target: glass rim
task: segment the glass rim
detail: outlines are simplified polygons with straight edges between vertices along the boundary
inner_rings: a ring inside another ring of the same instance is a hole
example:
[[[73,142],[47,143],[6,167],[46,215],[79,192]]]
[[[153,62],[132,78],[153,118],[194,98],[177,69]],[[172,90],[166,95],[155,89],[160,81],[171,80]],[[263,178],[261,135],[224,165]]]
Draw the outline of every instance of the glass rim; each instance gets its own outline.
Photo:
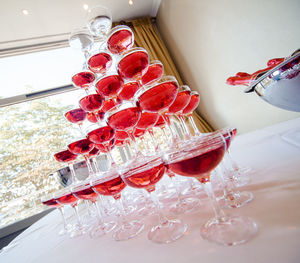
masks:
[[[147,54],[148,60],[148,66],[149,64],[149,55],[147,50],[141,47],[134,47],[132,48],[131,48],[123,52],[120,57],[116,64],[117,64],[117,68],[118,68],[120,61],[130,55],[136,52],[143,52]]]
[[[97,177],[90,179],[90,185],[93,187],[99,184],[104,183],[108,181],[112,180],[118,177],[121,177],[117,170],[115,169],[111,170],[110,170],[103,173]]]
[[[97,55],[104,53],[109,55],[111,59],[111,63],[113,60],[113,55],[110,51],[105,49],[106,50],[95,51],[87,57],[86,61],[86,65],[87,65],[89,71],[90,71],[94,74],[102,74],[104,73],[93,72],[90,68],[89,62],[91,58]],[[97,79],[96,75],[95,78],[96,79]]]
[[[122,101],[121,103],[116,105],[107,111],[105,112],[104,119],[107,123],[109,117],[110,117],[114,114],[120,111],[131,108],[138,108],[138,107],[134,101]]]
[[[181,149],[173,150],[166,152],[163,158],[166,165],[178,162],[184,160],[188,159],[193,158],[202,154],[204,154],[212,150],[216,149],[220,147],[223,147],[225,152],[226,143],[224,138],[220,132],[216,133],[205,135],[198,137],[198,141],[194,140],[189,143],[185,144]]]
[[[71,190],[71,186],[69,186],[65,188],[57,191],[53,193],[53,197],[55,200],[67,194],[71,194],[70,193],[72,194]]]
[[[177,87],[178,87],[178,82],[176,78],[174,76],[170,75],[165,75],[157,82],[152,84],[143,86],[135,93],[134,97],[135,101],[138,101],[140,96],[142,95],[149,90],[156,87],[156,86],[160,85],[164,83],[171,82],[175,82]]]
[[[133,44],[134,42],[134,35],[132,30],[129,26],[125,25],[118,25],[110,29],[109,33],[108,34],[107,40],[109,40],[112,35],[117,32],[121,30],[125,30],[130,31],[133,37]]]
[[[113,72],[111,73],[102,75],[102,76],[97,77],[94,81],[94,85],[96,88],[97,83],[102,80],[109,77],[114,76],[118,76],[118,77],[123,84],[124,84],[124,81],[121,77],[117,72]]]

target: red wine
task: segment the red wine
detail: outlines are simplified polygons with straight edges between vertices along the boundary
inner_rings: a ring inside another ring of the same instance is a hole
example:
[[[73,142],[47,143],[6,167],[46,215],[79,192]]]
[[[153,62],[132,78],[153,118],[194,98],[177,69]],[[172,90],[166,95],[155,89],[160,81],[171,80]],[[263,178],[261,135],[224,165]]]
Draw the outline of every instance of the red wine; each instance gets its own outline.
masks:
[[[58,153],[54,154],[55,159],[59,162],[63,162],[70,163],[74,161],[77,157],[77,156],[78,155],[74,154],[68,150],[64,150],[66,151],[62,151]]]
[[[159,118],[159,115],[157,113],[147,112],[143,112],[142,111],[141,116],[136,126],[137,128],[146,130],[147,129],[153,127],[157,122]]]
[[[107,45],[109,51],[114,54],[120,54],[129,49],[133,46],[134,42],[134,38],[133,34],[130,29],[128,30],[125,28],[122,29],[115,32],[108,38]]]
[[[200,181],[204,182],[209,180],[209,174],[221,161],[223,157],[225,152],[224,145],[222,145],[214,149],[208,150],[208,151],[195,156],[168,164],[166,167],[174,173],[184,176],[196,177]]]
[[[137,82],[133,81],[134,82],[129,82],[123,85],[122,90],[119,92],[118,97],[121,100],[131,100],[134,96],[135,94],[140,88],[139,84]]]
[[[95,79],[95,77],[93,73],[86,71],[88,72],[82,72],[75,74],[72,78],[73,85],[77,87],[84,88],[89,88],[92,84]]]
[[[97,93],[101,95],[101,96],[108,97],[113,98],[111,97],[116,97],[123,85],[123,81],[120,77],[119,75],[110,75],[100,79],[95,85],[95,86]]]
[[[42,203],[47,206],[52,207],[58,207],[62,206],[58,203],[57,202],[53,197],[52,199],[46,200],[48,201],[43,201]]]
[[[124,131],[119,130],[115,131],[115,139],[120,140],[127,140],[125,139],[129,138],[129,136],[127,132],[125,131]]]
[[[88,62],[88,66],[91,71],[95,73],[98,73],[105,74],[112,64],[112,58],[108,53],[104,52],[101,52],[89,58]]]
[[[109,141],[114,137],[115,133],[113,129],[109,126],[105,126],[96,129],[88,133],[87,137],[91,142],[99,144]]]
[[[155,125],[155,127],[162,127],[166,125],[166,121],[165,123],[164,117],[165,118],[167,122],[170,122],[170,120],[168,116],[166,115],[165,114],[163,119],[163,117],[161,116],[159,116],[158,120]]]
[[[77,204],[78,199],[71,193],[67,193],[69,194],[66,194],[60,197],[54,199],[59,203],[64,205],[67,204],[73,205]]]
[[[100,153],[100,150],[95,147],[88,153],[88,157],[90,158],[96,156]]]
[[[109,141],[109,144],[107,141],[104,145],[103,143],[101,144],[94,144],[94,146],[98,149],[99,149],[100,152],[105,153],[106,153],[112,149],[113,149],[113,148],[115,145],[115,139],[111,139],[113,140]]]
[[[161,163],[153,167],[151,164],[148,168],[147,165],[141,169],[140,170],[141,167],[130,170],[123,175],[122,177],[125,183],[130,186],[136,188],[145,188],[149,191],[154,190],[154,186],[163,176],[165,171],[165,167],[163,163]]]
[[[191,98],[190,93],[190,91],[182,91],[178,93],[176,98],[169,108],[168,111],[169,113],[174,114],[181,111],[182,110],[189,104]]]
[[[103,98],[101,95],[97,94],[92,94],[86,96],[81,99],[80,98],[79,104],[82,109],[87,112],[93,112],[98,111],[101,107],[103,102]]]
[[[93,123],[97,123],[99,118],[99,120],[102,120],[104,119],[105,112],[101,111],[97,111],[99,112],[89,112],[87,116],[88,121],[92,122]]]
[[[94,143],[87,139],[83,139],[74,142],[68,145],[69,150],[73,153],[78,155],[82,154],[86,154],[92,150],[94,146]]]
[[[81,108],[77,108],[69,111],[65,114],[66,119],[72,123],[75,123],[80,124],[86,119],[87,115],[87,113],[83,110]]]
[[[160,80],[163,74],[163,67],[161,63],[157,63],[149,65],[147,72],[144,74],[141,80],[142,85],[149,85],[156,82],[156,81]]]
[[[145,134],[146,132],[146,130],[142,129],[135,128],[133,135],[138,138],[139,137]]]
[[[127,142],[127,140],[115,140],[115,145],[118,146],[122,146],[126,144]]]
[[[122,110],[121,110],[115,113],[108,118],[108,123],[113,129],[120,130],[127,130],[134,127],[137,123],[140,117],[140,112],[138,108],[136,107],[131,107],[133,108],[129,108]]]
[[[182,114],[188,115],[192,114],[195,109],[196,109],[199,104],[200,98],[199,94],[193,94],[191,97],[189,104],[183,109]]]
[[[132,80],[139,80],[146,73],[149,62],[148,54],[144,51],[135,51],[133,52],[128,54],[121,59],[118,64],[118,72],[121,77],[125,79]]]
[[[115,106],[119,104],[118,102],[117,102],[113,99],[109,99],[105,101],[104,101],[103,105],[101,109],[101,111],[105,112],[104,113],[106,112]]]
[[[156,85],[143,93],[139,97],[138,101],[140,108],[146,111],[153,112],[159,112],[165,110],[167,110],[170,105],[172,104],[175,99],[177,95],[178,90],[177,92],[178,87],[176,83],[172,81],[169,81]]]
[[[119,175],[117,176],[112,179],[108,179],[107,181],[99,183],[95,182],[93,182],[93,189],[99,194],[107,196],[114,196],[116,200],[117,199],[120,198],[120,193],[126,186],[126,185]]]
[[[97,198],[98,195],[92,188],[89,184],[86,184],[86,185],[75,188],[72,192],[78,199],[87,200],[94,202],[98,199]]]

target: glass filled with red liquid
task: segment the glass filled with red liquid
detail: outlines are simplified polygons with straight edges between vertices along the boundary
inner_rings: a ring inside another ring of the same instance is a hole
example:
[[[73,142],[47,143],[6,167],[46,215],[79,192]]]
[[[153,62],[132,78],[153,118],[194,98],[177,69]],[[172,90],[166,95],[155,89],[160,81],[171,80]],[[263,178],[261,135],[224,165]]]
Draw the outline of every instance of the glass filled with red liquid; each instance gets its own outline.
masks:
[[[65,118],[70,122],[78,125],[81,132],[82,132],[82,125],[84,121],[87,117],[87,112],[83,110],[80,108],[75,108],[77,109],[73,109],[65,113]]]
[[[72,82],[75,87],[77,87],[85,89],[86,91],[92,86],[94,81],[95,81],[96,77],[95,76],[92,72],[88,71],[81,71],[83,72],[76,73],[72,78]]]
[[[112,64],[112,58],[111,54],[108,53],[110,52],[102,51],[100,52],[99,52],[90,56],[87,61],[87,65],[89,69],[90,70],[94,73],[101,74],[103,75],[107,73],[107,71],[111,68]]]
[[[117,98],[117,96],[119,92],[122,88],[124,83],[122,78],[117,74],[112,74],[110,75],[105,75],[96,80],[95,88],[97,93],[106,98],[113,98],[113,99]]]
[[[54,200],[58,203],[63,206],[68,205],[70,205],[73,209],[76,219],[77,223],[73,226],[69,233],[70,235],[70,237],[75,237],[83,235],[85,232],[85,227],[82,223],[81,219],[78,213],[78,209],[77,205],[78,201],[78,198],[73,195],[70,188],[66,188],[55,193],[54,196]]]
[[[120,215],[117,229],[115,230],[113,235],[114,239],[118,241],[125,240],[132,238],[140,233],[144,229],[144,224],[136,220],[130,221],[127,220],[123,202],[121,198],[121,193],[126,186],[124,182],[116,169],[111,169],[111,170],[103,174],[101,177],[91,181],[92,188],[100,195],[107,196],[112,196],[116,201],[119,208]]]
[[[116,225],[114,222],[104,222],[103,220],[104,216],[101,207],[99,207],[98,202],[98,194],[92,187],[89,181],[84,181],[86,182],[81,182],[80,184],[73,186],[71,190],[74,196],[81,200],[90,201],[95,208],[97,218],[97,222],[93,225],[89,231],[89,234],[91,238],[97,238],[102,236],[110,232]]]
[[[216,168],[223,158],[226,150],[226,145],[225,140],[221,133],[213,133],[215,134],[204,135],[196,139],[191,143],[179,146],[182,147],[176,151],[170,151],[164,155],[166,168],[176,174],[196,178],[201,184],[205,190],[213,207],[215,213],[215,217],[209,220],[201,229],[201,234],[203,238],[216,243],[224,245],[237,245],[245,242],[253,237],[257,230],[257,226],[250,218],[241,216],[234,216],[230,217],[225,215],[221,209],[215,197],[211,186],[210,175],[212,171]]]
[[[124,25],[120,25],[111,29],[108,36],[107,41],[107,48],[112,54],[116,54],[120,55],[121,54],[125,51],[131,49],[134,44],[134,35],[130,27]]]
[[[140,81],[142,85],[150,85],[158,81],[162,78],[164,72],[164,68],[162,63],[160,61],[156,60],[153,61],[152,60],[148,67],[147,71],[142,77]]]
[[[58,235],[64,235],[67,233],[68,233],[70,227],[71,226],[67,225],[66,220],[64,215],[64,211],[63,206],[56,201],[53,195],[53,192],[52,194],[48,194],[42,197],[41,200],[42,204],[48,207],[53,208],[57,208],[59,211],[61,215],[63,223],[63,229],[61,229],[58,233]]]
[[[125,100],[129,101],[130,100],[134,100],[134,96],[136,92],[140,89],[141,86],[140,85],[137,81],[131,81],[124,83],[124,84],[121,90],[118,95],[118,99],[121,101]]]
[[[139,47],[137,48],[133,48],[123,53],[118,63],[117,68],[118,73],[123,79],[128,80],[132,80],[139,81],[142,77],[147,71],[149,63],[149,57],[147,51],[144,49]]]
[[[156,156],[153,156],[146,159],[137,159],[131,163],[123,170],[121,175],[123,180],[128,186],[139,189],[145,189],[149,194],[152,200],[155,205],[159,219],[159,224],[152,227],[148,234],[148,238],[154,242],[161,243],[169,243],[174,241],[181,237],[185,232],[188,227],[179,220],[169,220],[163,213],[160,207],[160,203],[155,193],[155,187],[156,183],[160,181],[164,174],[166,169],[164,163],[161,158]]]

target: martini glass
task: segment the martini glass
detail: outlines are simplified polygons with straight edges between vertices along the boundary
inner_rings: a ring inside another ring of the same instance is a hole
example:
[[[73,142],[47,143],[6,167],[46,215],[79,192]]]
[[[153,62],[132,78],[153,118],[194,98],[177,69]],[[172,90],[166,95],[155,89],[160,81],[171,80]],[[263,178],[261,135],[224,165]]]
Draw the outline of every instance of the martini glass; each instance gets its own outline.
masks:
[[[126,214],[123,203],[121,197],[121,192],[126,186],[126,185],[121,178],[116,169],[112,169],[101,176],[101,177],[91,181],[91,184],[94,190],[100,195],[109,196],[113,196],[117,203],[118,204],[120,213],[119,224],[113,235],[114,239],[118,241],[127,240],[139,234],[143,229],[145,225],[140,222],[135,220],[128,222],[126,218]]]
[[[94,190],[88,181],[84,182],[83,182],[79,185],[73,186],[72,188],[72,192],[78,199],[90,201],[94,207],[96,212],[97,218],[97,223],[90,228],[89,234],[91,238],[97,238],[102,236],[112,231],[116,224],[113,222],[104,223],[103,219],[104,217],[102,211],[99,206],[97,202],[98,193],[94,191]]]
[[[64,215],[64,211],[63,206],[56,201],[53,196],[53,194],[49,194],[45,196],[44,195],[41,199],[41,203],[42,201],[43,205],[45,205],[52,208],[57,208],[59,211],[61,215],[63,224],[63,229],[61,229],[58,233],[59,236],[64,235],[69,232],[70,226],[71,225],[67,225],[66,220]]]
[[[158,81],[162,78],[164,72],[164,68],[162,63],[156,59],[149,64],[147,72],[143,75],[140,81],[141,85],[149,85],[153,84]]]
[[[73,165],[77,157],[77,155],[68,150],[64,150],[64,151],[59,152],[55,154],[54,153],[54,158],[59,162],[67,163],[71,173],[71,184],[77,182],[76,174],[75,173],[74,167]]]
[[[81,139],[79,140],[78,140],[69,144],[68,147],[69,151],[74,154],[79,155],[83,155],[84,158],[86,162],[88,168],[89,176],[92,176],[94,173],[93,169],[90,162],[88,155],[90,151],[94,148],[94,143],[87,139]]]
[[[142,87],[136,94],[136,99],[139,106],[142,110],[147,112],[158,113],[163,119],[164,117],[165,122],[169,128],[173,139],[175,137],[174,133],[168,124],[169,122],[165,114],[169,108],[176,98],[178,91],[178,84],[176,79],[172,76],[164,76],[159,82],[153,85]],[[170,147],[172,146],[170,143]]]
[[[127,185],[136,188],[141,189],[139,188],[145,189],[149,193],[156,208],[157,213],[159,217],[159,224],[152,227],[148,234],[148,238],[152,241],[158,243],[169,243],[174,241],[181,237],[187,230],[187,226],[178,219],[170,220],[164,215],[160,207],[160,204],[158,199],[154,192],[155,188],[155,184],[162,178],[165,172],[165,167],[163,162],[160,157],[152,156],[151,158],[147,158],[147,160],[137,159],[125,168],[121,175],[122,178]]]
[[[134,35],[130,27],[124,25],[120,25],[111,29],[107,39],[107,49],[113,54],[121,55],[124,52],[132,48],[132,47],[134,43]]]
[[[71,110],[64,114],[66,118],[69,122],[77,124],[82,134],[83,134],[82,129],[82,124],[86,118],[87,117],[87,113],[83,110],[80,108],[76,108]]]
[[[74,225],[70,231],[70,237],[77,237],[83,235],[85,232],[85,227],[82,223],[78,213],[78,209],[77,204],[78,200],[72,193],[70,189],[71,188],[67,188],[65,189],[64,189],[55,193],[54,196],[54,200],[61,205],[70,205],[73,209],[76,219],[77,223]]]
[[[209,220],[201,229],[201,235],[204,239],[223,245],[229,246],[241,244],[251,239],[257,233],[257,226],[255,222],[248,217],[242,216],[226,216],[224,212],[221,209],[214,195],[211,185],[210,178],[210,174],[222,160],[226,150],[226,144],[224,138],[221,134],[216,133],[211,135],[204,135],[183,146],[181,146],[180,151],[171,151],[164,156],[166,165],[167,168],[174,173],[184,176],[189,176],[197,178],[204,188],[215,213],[215,217]]]

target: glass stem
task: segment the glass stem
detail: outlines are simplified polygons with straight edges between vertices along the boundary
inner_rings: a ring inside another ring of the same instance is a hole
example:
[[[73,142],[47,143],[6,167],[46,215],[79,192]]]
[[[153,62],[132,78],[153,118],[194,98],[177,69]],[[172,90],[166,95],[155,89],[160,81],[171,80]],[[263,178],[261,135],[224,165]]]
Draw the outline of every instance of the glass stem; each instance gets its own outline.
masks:
[[[103,224],[103,217],[104,217],[101,209],[96,201],[92,202],[92,203],[94,207],[95,207],[97,216],[98,224],[101,225]]]
[[[73,164],[71,163],[70,162],[69,166],[71,174],[71,183],[73,184],[78,182],[78,180],[77,180]]]
[[[211,182],[206,182],[201,184],[205,191],[213,208],[215,216],[215,219],[218,221],[224,221],[225,217],[226,217],[224,212],[223,211],[220,207],[214,195],[214,193],[212,187]]]
[[[92,157],[94,158],[91,158],[93,164],[95,168],[96,173],[100,173],[100,172],[96,158],[97,157]]]
[[[84,155],[84,158],[86,162],[88,170],[89,176],[93,174],[94,174],[94,173],[90,160],[87,155]]]
[[[63,207],[58,207],[58,209],[61,215],[63,223],[63,227],[66,231],[67,229],[67,225],[66,220],[64,215],[64,211]]]
[[[156,152],[159,152],[160,150],[159,144],[157,142],[154,136],[153,129],[151,128],[147,130],[150,136]]]
[[[133,136],[132,131],[128,131],[129,138],[130,138],[133,144],[135,151],[136,151],[136,155],[141,154],[142,154],[136,142],[134,135]]]
[[[176,139],[174,138],[176,137],[174,132],[171,126],[171,124],[169,116],[167,116],[164,114],[161,115],[161,116],[164,120],[164,121],[170,132],[172,139]]]
[[[155,206],[156,212],[159,218],[159,224],[166,224],[164,223],[168,222],[168,218],[166,217],[162,211],[159,200],[155,192],[156,191],[153,191],[149,192],[151,198]]]
[[[75,215],[77,222],[78,225],[81,229],[82,225],[81,220],[78,212],[78,208],[77,204],[73,205],[72,206],[72,207],[74,210]]]
[[[191,138],[191,134],[189,130],[189,129],[186,124],[183,116],[182,115],[178,115],[178,118],[180,122],[181,126],[182,127],[185,139],[187,140]]]
[[[119,220],[120,225],[125,225],[129,222],[127,222],[126,213],[123,202],[122,198],[118,198],[117,200],[116,198],[116,202],[118,206],[120,215]]]
[[[201,134],[194,120],[192,115],[190,115],[189,117],[188,115],[188,120],[190,123],[194,131],[195,136],[199,136]]]

